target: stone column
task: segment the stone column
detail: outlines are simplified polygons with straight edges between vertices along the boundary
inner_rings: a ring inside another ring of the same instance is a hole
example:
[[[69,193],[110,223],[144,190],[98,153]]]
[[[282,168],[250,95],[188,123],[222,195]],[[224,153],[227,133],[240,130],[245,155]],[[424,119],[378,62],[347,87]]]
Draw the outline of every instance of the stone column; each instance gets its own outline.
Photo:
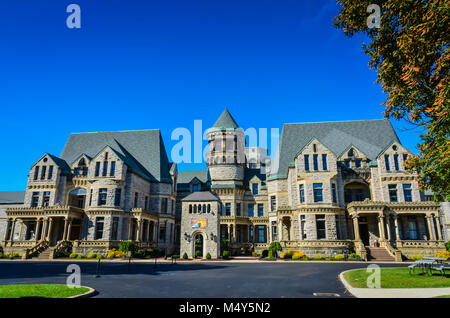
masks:
[[[359,229],[359,223],[358,216],[353,216],[353,222],[354,232],[355,240],[357,241],[361,241]]]
[[[67,231],[68,223],[68,218],[64,218],[64,224],[63,233],[63,237],[62,239],[63,241],[66,240]]]
[[[378,217],[378,221],[380,236],[380,241],[384,241],[385,239],[385,232],[384,221],[384,217],[385,216],[381,215],[379,216]]]
[[[434,219],[436,223],[437,232],[438,238],[438,240],[442,241],[443,239],[441,230],[439,214],[437,213],[435,214],[434,215]]]
[[[269,243],[269,230],[267,224],[265,227],[266,242],[267,243]]]
[[[394,216],[395,234],[396,232],[396,240],[399,241],[400,239],[399,229],[398,216]]]
[[[66,240],[70,240],[72,225],[73,220],[71,219],[69,219],[68,226],[67,235]]]
[[[7,241],[8,239],[8,231],[11,226],[11,221],[8,219],[6,223],[6,228],[4,237],[4,241]]]
[[[391,240],[391,227],[390,216],[388,216],[386,217],[387,227],[387,238],[390,243]]]
[[[138,222],[137,232],[136,236],[136,240],[140,242],[141,240],[142,242],[142,219],[139,219]]]
[[[132,240],[132,235],[133,225],[132,227],[133,223],[133,220],[130,216],[129,221],[129,227],[128,236],[128,240]]]
[[[19,220],[20,225],[19,230],[18,240],[21,241],[22,239],[22,235],[23,227],[24,223],[22,219]]]
[[[425,217],[426,217],[427,221],[429,235],[428,239],[431,240],[435,240],[434,232],[432,227],[431,220],[432,216],[427,214]]]
[[[233,226],[232,237],[234,242],[237,242],[236,235],[236,224],[233,224]]]
[[[48,222],[48,226],[47,241],[49,241],[50,243],[52,231],[53,226],[53,222],[54,222],[53,218],[49,218]]]
[[[48,219],[43,219],[43,222],[41,234],[39,240],[45,240],[46,236],[46,234],[48,226]]]
[[[226,239],[230,240],[230,244],[231,243],[230,232],[230,225],[228,224],[226,224],[227,232],[226,231],[227,236],[226,234]]]
[[[12,243],[14,239],[14,235],[15,227],[16,219],[13,219],[11,227],[10,240]]]
[[[36,223],[35,240],[36,242],[39,241],[40,235],[39,231],[41,230],[41,219],[39,218],[36,219]]]
[[[148,220],[147,223],[147,227],[146,232],[147,230],[146,239],[147,237],[147,242],[150,242],[150,220]]]

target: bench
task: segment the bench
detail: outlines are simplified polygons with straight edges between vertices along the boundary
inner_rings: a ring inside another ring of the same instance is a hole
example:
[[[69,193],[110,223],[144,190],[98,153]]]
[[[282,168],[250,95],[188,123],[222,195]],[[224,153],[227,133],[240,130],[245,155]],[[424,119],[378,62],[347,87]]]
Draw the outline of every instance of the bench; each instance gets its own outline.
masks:
[[[417,264],[412,264],[408,266],[409,270],[409,273],[410,275],[412,270],[415,274],[415,269],[417,266]]]
[[[450,264],[441,264],[443,265],[438,265],[435,267],[431,269],[433,269],[437,271],[441,272],[441,273],[444,277],[445,273],[445,270],[450,270]]]

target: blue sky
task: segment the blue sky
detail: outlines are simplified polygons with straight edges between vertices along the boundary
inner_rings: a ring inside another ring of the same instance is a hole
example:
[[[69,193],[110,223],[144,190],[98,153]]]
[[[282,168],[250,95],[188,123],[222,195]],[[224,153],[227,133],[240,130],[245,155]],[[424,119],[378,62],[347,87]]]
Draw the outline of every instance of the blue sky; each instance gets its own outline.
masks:
[[[193,130],[194,120],[202,119],[204,129],[212,125],[226,106],[242,128],[282,128],[282,123],[370,119],[382,118],[384,96],[380,86],[375,83],[376,73],[368,68],[368,58],[361,50],[362,37],[345,38],[340,30],[332,28],[332,19],[340,10],[334,1],[262,0],[45,0],[36,1],[4,0],[0,10],[0,127],[2,155],[0,159],[0,190],[24,190],[30,166],[46,152],[59,156],[71,132],[161,129],[168,154],[176,141],[170,141],[173,128],[184,127]],[[415,153],[420,132],[405,131],[406,123],[392,121],[403,144]],[[66,24],[66,8],[71,2],[81,6],[81,29],[67,29]],[[205,169],[205,164],[181,164],[179,170]]]

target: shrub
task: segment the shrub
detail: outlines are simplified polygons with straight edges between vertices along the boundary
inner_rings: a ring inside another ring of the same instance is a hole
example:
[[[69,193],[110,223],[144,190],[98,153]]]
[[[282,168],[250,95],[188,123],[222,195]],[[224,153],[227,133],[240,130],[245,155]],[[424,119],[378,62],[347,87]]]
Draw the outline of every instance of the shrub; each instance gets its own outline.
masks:
[[[320,254],[316,254],[314,257],[315,260],[322,260],[323,258],[324,257]]]
[[[198,250],[195,252],[195,256],[197,257],[201,257],[202,256],[202,252]]]
[[[450,258],[450,252],[448,251],[441,251],[439,252],[438,252],[434,255],[437,257],[442,258],[446,260]]]
[[[136,248],[136,246],[134,242],[130,241],[124,241],[119,243],[119,251],[126,252],[124,253],[131,252],[135,252]]]
[[[86,257],[82,254],[78,254],[76,258],[79,259],[83,259]]]
[[[289,253],[287,251],[283,251],[281,254],[281,258],[285,259],[289,258]]]
[[[107,257],[107,259],[113,259],[115,256],[114,252],[108,252]]]
[[[263,249],[261,256],[263,257],[261,258],[266,258],[268,256],[269,252],[266,248],[264,251]]]
[[[125,258],[127,256],[125,251],[116,250],[114,247],[113,249],[109,250],[107,254],[107,258],[111,259],[112,258]]]
[[[97,254],[95,253],[92,253],[88,254],[87,258],[89,259],[93,259],[97,257]]]
[[[72,253],[68,256],[71,258],[77,258],[78,254],[76,253]]]
[[[311,258],[309,256],[305,255],[303,258],[303,260],[310,260]]]
[[[5,254],[2,252],[0,252],[0,259],[5,258]]]
[[[414,260],[422,260],[423,258],[423,256],[419,254],[415,254],[411,256],[411,259]]]
[[[299,253],[294,253],[296,254],[292,255],[292,260],[298,260],[302,258]]]
[[[448,242],[447,241],[445,245],[448,252],[449,250],[450,252],[450,241],[449,241]]]
[[[145,258],[146,255],[146,251],[144,250],[139,250],[137,252],[136,250],[133,254],[133,257],[140,258]]]
[[[344,258],[346,257],[342,254],[339,254],[335,255],[334,259],[338,261],[346,259]]]
[[[188,259],[188,256],[186,252],[183,254],[183,259]]]
[[[279,242],[272,242],[269,246],[268,250],[271,251],[272,251],[272,255],[275,257],[277,256],[277,252],[282,251],[282,248]]]
[[[333,257],[329,256],[330,257],[326,257],[325,260],[328,261],[332,261],[335,259]]]
[[[361,258],[358,254],[354,253],[351,253],[348,257],[349,259],[354,260],[360,260]]]
[[[9,258],[12,259],[20,257],[20,254],[16,252],[13,252],[9,254]]]
[[[266,258],[270,259],[274,259],[277,257],[274,255],[274,251],[273,250],[269,250],[268,252],[268,256]]]
[[[173,259],[179,259],[180,257],[180,255],[176,254],[174,254],[170,257]]]
[[[260,255],[256,252],[252,252],[252,256],[255,256],[256,257]]]
[[[96,259],[104,259],[105,258],[104,255],[100,254],[99,253],[96,257]]]
[[[229,251],[224,251],[222,256],[224,260],[225,259],[229,259],[230,253]]]
[[[211,254],[209,253],[206,254],[206,259],[211,259]]]
[[[292,256],[292,258],[297,255],[299,259],[304,257],[305,255],[304,253],[300,251],[296,251]]]

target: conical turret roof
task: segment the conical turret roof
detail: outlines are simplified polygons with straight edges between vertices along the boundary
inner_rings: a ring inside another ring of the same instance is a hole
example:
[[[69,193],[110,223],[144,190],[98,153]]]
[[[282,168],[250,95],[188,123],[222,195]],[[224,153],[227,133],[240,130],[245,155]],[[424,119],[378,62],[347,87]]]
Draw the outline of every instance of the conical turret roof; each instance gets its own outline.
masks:
[[[213,128],[231,128],[235,129],[240,127],[238,125],[232,116],[229,112],[227,108],[225,108],[225,109],[216,122],[213,126]]]

